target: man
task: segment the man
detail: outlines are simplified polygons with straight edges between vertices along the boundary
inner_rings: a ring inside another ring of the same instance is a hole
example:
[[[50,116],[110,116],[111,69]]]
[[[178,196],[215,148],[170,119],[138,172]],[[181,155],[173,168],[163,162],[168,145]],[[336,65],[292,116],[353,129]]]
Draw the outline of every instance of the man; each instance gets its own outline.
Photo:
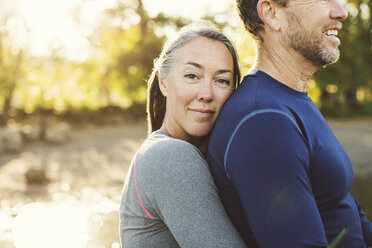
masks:
[[[333,247],[356,248],[372,246],[372,223],[368,222],[357,201],[351,196],[350,191],[353,180],[353,171],[349,158],[315,105],[307,95],[306,89],[309,78],[319,69],[338,60],[340,42],[337,35],[342,26],[340,22],[347,18],[347,13],[336,0],[237,0],[237,6],[242,20],[246,28],[257,41],[257,60],[252,74],[246,76],[241,85],[225,105],[214,128],[209,144],[208,161],[225,207],[231,219],[249,247]]]

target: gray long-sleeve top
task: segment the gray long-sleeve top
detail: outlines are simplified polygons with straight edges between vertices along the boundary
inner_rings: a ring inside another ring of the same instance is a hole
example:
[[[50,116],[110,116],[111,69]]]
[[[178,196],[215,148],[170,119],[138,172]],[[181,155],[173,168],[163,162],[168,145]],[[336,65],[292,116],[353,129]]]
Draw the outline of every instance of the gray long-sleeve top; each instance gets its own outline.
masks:
[[[173,138],[161,131],[155,131],[143,144],[133,159],[124,185],[120,208],[120,237],[123,248],[172,247],[211,247],[215,248],[222,247],[245,247],[244,242],[231,223],[224,209],[206,162],[198,149],[189,143]]]

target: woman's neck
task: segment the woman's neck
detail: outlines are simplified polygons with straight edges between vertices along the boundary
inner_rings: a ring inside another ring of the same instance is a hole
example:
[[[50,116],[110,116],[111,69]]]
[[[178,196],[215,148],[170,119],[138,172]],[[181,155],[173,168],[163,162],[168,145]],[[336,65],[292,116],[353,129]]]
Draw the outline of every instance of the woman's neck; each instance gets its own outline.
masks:
[[[179,132],[177,132],[173,131],[166,127],[166,125],[162,125],[160,129],[160,131],[164,132],[168,134],[172,137],[178,139],[183,140],[190,143],[196,147],[204,154],[206,154],[208,147],[209,135],[207,136],[198,137],[189,135],[187,133],[183,134],[179,134]]]

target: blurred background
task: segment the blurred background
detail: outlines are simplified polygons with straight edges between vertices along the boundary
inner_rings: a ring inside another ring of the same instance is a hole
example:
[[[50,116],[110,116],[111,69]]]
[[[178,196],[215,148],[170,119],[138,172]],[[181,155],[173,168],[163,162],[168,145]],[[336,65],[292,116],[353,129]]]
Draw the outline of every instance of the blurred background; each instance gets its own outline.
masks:
[[[159,54],[166,39],[172,37],[178,28],[194,20],[205,19],[213,21],[235,42],[240,58],[242,70],[245,74],[254,62],[255,52],[254,42],[243,29],[235,12],[233,0],[191,0],[185,1],[159,0],[0,0],[0,248],[41,248],[45,247],[96,248],[119,248],[118,223],[118,207],[122,187],[131,158],[146,136],[146,116],[145,112],[146,80],[151,72],[153,61]],[[324,114],[352,160],[355,174],[355,182],[352,190],[354,195],[361,203],[368,217],[372,219],[372,23],[371,18],[372,0],[340,0],[350,14],[339,34],[341,41],[341,57],[339,62],[316,73],[309,83],[309,94]]]

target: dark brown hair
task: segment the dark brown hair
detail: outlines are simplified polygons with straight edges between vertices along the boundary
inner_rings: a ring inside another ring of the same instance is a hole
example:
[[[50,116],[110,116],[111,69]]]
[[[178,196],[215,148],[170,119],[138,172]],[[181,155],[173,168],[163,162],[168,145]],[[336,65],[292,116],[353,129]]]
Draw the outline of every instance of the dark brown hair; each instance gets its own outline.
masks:
[[[263,39],[260,33],[263,29],[264,24],[260,18],[257,11],[257,5],[259,0],[236,0],[236,4],[239,15],[242,21],[245,28],[256,40],[260,40],[263,41]],[[272,0],[275,2],[284,7],[286,6],[287,2],[287,0]]]
[[[199,37],[203,37],[224,43],[230,52],[232,56],[234,68],[234,75],[233,88],[236,89],[240,82],[241,75],[238,63],[238,58],[234,47],[231,42],[216,26],[209,22],[200,22],[196,23],[190,24],[181,29],[175,39],[167,42],[162,51],[159,58],[155,60],[153,70],[148,82],[147,105],[148,127],[148,132],[149,134],[161,128],[164,118],[166,109],[166,97],[164,97],[159,87],[159,80],[158,78],[159,74],[165,77],[169,75],[172,65],[177,58],[177,53],[186,43]]]

